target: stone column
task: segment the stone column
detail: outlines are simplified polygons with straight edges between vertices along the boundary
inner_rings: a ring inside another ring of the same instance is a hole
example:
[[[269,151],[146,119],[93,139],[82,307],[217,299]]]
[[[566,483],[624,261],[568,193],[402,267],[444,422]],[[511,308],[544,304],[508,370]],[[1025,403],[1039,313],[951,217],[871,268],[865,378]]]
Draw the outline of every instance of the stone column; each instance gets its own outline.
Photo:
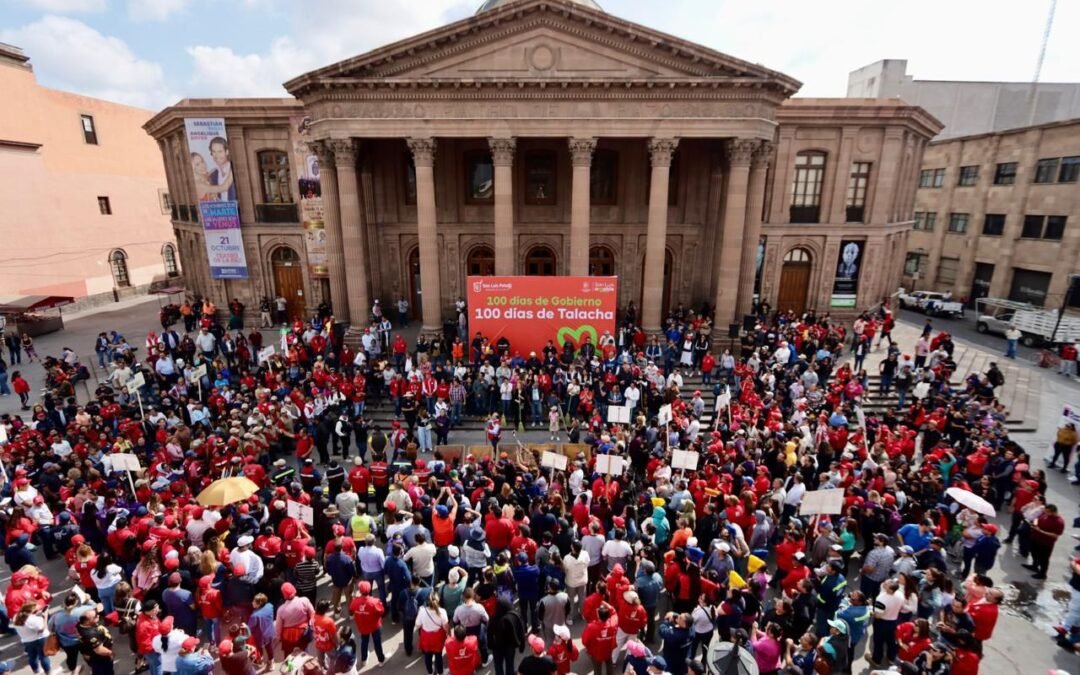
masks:
[[[367,250],[360,205],[356,166],[356,145],[353,139],[339,139],[332,141],[336,162],[336,172],[339,201],[342,249],[345,262],[349,312],[348,320],[351,331],[360,332],[369,324],[369,307]]]
[[[324,209],[324,223],[327,239],[327,259],[332,311],[338,322],[348,321],[349,315],[349,301],[342,232],[339,205],[337,173],[334,169],[336,160],[332,141],[323,140],[311,143],[310,147],[318,158],[320,165],[321,191]]]
[[[756,262],[762,222],[762,213],[767,171],[772,158],[773,144],[769,142],[761,142],[753,152],[749,177],[748,193],[739,277],[739,290],[735,321],[741,321],[743,316],[751,311],[753,300],[753,292],[756,273]]]
[[[736,321],[737,299],[740,287],[740,278],[747,204],[747,192],[752,154],[759,145],[758,141],[747,139],[731,139],[726,142],[726,150],[729,166],[725,199],[723,226],[723,245],[720,256],[718,280],[715,297],[713,335],[722,336],[727,334],[727,325]],[[756,238],[753,243],[756,249]]]
[[[515,250],[513,232],[513,159],[516,146],[516,138],[488,138],[489,144],[492,154],[494,169],[494,229],[495,275],[513,275],[515,270]]]
[[[572,160],[572,190],[571,211],[570,264],[569,271],[571,276],[586,276],[590,273],[588,267],[589,257],[591,210],[591,183],[590,176],[592,156],[596,146],[596,138],[570,138],[569,147]]]
[[[441,298],[440,277],[433,166],[435,157],[436,143],[433,138],[408,138],[407,143],[413,155],[416,175],[417,211],[422,302],[422,328],[426,331],[441,330]],[[500,181],[496,180],[496,191]]]
[[[662,295],[664,283],[664,271],[666,236],[668,213],[668,195],[670,164],[679,140],[671,138],[652,138],[648,145],[652,167],[649,199],[645,267],[643,274],[643,288],[641,308],[643,329],[651,333],[659,332],[661,328]]]

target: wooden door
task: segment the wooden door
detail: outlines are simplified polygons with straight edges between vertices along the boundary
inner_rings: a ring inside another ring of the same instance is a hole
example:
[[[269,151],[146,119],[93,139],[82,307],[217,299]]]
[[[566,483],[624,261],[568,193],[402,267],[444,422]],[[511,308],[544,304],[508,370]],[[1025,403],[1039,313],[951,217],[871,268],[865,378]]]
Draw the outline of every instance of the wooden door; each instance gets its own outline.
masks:
[[[805,311],[811,271],[811,264],[802,262],[787,262],[783,264],[776,310],[781,311],[793,310],[797,315]]]
[[[303,287],[302,269],[299,265],[289,264],[276,264],[273,269],[276,292],[287,300],[288,305],[287,310],[289,320],[293,321],[298,319],[303,320],[305,316],[305,301]]]

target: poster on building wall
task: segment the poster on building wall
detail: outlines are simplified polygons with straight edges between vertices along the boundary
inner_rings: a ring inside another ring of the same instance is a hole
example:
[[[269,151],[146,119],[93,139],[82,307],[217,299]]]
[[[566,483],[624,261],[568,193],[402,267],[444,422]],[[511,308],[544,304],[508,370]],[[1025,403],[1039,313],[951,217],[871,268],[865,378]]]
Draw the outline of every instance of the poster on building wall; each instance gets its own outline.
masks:
[[[862,270],[863,254],[865,246],[865,241],[857,240],[843,240],[841,242],[831,297],[830,306],[852,308],[856,306],[859,276]]]
[[[753,291],[755,303],[760,302],[763,264],[765,256],[766,238],[760,237],[757,245],[755,264],[755,274]]]
[[[317,156],[310,149],[311,136],[309,132],[311,120],[309,116],[294,116],[289,119],[292,131],[293,165],[297,168],[300,215],[305,235],[305,243],[309,270],[312,277],[328,277],[328,271],[326,237],[323,202],[321,193],[320,166]]]
[[[513,276],[469,276],[468,281],[468,323],[470,333],[480,332],[494,347],[503,336],[510,342],[509,354],[519,353],[526,358],[531,351],[540,354],[549,339],[559,350],[568,341],[576,351],[589,342],[599,353],[599,345],[605,334],[615,335],[618,277],[535,277]]]
[[[212,279],[242,279],[248,277],[237,199],[237,190],[224,119],[219,118],[184,119],[192,169],[199,202],[200,217],[204,228],[204,235]]]

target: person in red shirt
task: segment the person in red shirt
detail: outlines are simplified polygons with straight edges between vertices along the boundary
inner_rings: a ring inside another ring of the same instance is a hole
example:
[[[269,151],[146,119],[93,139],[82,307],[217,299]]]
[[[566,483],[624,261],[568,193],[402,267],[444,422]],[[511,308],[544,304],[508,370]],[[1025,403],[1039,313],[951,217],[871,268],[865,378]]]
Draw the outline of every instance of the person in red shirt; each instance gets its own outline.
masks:
[[[318,601],[315,607],[315,616],[312,622],[312,637],[321,659],[325,660],[327,655],[335,650],[338,645],[338,636],[336,623],[331,615],[331,604],[329,600],[324,599]]]
[[[150,598],[141,604],[141,610],[136,619],[135,627],[136,663],[135,667],[136,671],[145,666],[148,656],[155,653],[152,644],[153,638],[159,634],[160,626],[160,608],[156,600]],[[68,610],[75,609],[73,604]],[[68,666],[72,665],[69,658]]]
[[[805,563],[805,555],[800,551],[795,554],[793,561],[794,566],[791,572],[784,577],[780,584],[781,589],[789,598],[794,596],[795,589],[801,580],[809,577],[810,571],[809,567]]]
[[[206,621],[210,628],[211,639],[216,643],[221,639],[220,628],[220,621],[224,611],[222,594],[220,590],[212,586],[213,575],[206,575],[199,578],[197,600],[199,612]]]
[[[999,606],[1004,598],[1003,592],[996,588],[989,588],[983,598],[969,602],[967,610],[975,625],[971,635],[981,642],[985,642],[991,638],[999,616]]]
[[[596,619],[588,623],[582,635],[582,643],[593,663],[593,671],[599,675],[602,673],[602,668],[606,668],[608,675],[614,675],[614,665],[613,656],[615,652],[618,629],[618,619],[612,615],[609,606],[603,605],[598,609]]]
[[[473,635],[467,635],[464,626],[459,625],[454,627],[452,637],[446,642],[446,649],[447,665],[450,675],[473,675],[474,671],[480,666],[480,657],[478,637]]]
[[[580,653],[572,638],[569,628],[564,625],[555,625],[554,630],[554,639],[546,654],[555,662],[559,675],[568,675],[573,664],[579,657]]]
[[[1040,580],[1046,580],[1049,561],[1056,541],[1064,531],[1065,524],[1063,519],[1058,513],[1057,506],[1048,503],[1043,514],[1032,524],[1030,532],[1032,563],[1023,565],[1027,569],[1034,571],[1033,578]]]
[[[619,604],[617,616],[618,620],[618,630],[616,642],[617,646],[617,651],[622,652],[628,639],[635,638],[648,624],[649,614],[640,601],[638,594],[633,590],[627,590],[622,593],[622,600]]]
[[[372,477],[371,471],[364,464],[364,457],[358,456],[354,458],[354,466],[348,473],[347,478],[352,489],[360,499],[361,502],[368,502],[369,487]]]
[[[360,581],[357,587],[358,595],[352,601],[349,608],[361,638],[360,655],[357,665],[358,671],[366,664],[369,640],[372,644],[380,666],[385,662],[382,644],[381,625],[385,610],[382,600],[371,596],[371,583],[367,581]]]
[[[484,528],[487,540],[493,554],[497,555],[498,552],[509,548],[516,529],[511,519],[505,518],[501,518],[489,513]]]
[[[933,641],[931,634],[929,621],[925,619],[917,619],[899,624],[896,630],[896,637],[899,645],[898,656],[899,660],[912,663],[917,655],[928,649]]]

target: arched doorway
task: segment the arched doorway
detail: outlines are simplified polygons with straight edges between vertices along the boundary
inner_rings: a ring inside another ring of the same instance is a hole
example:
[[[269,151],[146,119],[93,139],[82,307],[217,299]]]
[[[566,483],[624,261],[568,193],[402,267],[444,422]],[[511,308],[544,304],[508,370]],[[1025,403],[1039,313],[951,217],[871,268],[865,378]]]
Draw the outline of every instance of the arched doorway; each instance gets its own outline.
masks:
[[[410,252],[407,266],[410,313],[410,318],[419,320],[422,316],[422,289],[421,282],[419,248],[413,248]]]
[[[812,268],[812,262],[810,252],[803,248],[794,248],[784,256],[776,308],[779,311],[792,311],[798,314],[805,312]]]
[[[495,257],[493,249],[486,245],[481,245],[473,248],[468,252],[466,263],[467,276],[489,276],[494,275],[495,265]]]
[[[527,252],[525,260],[525,274],[529,276],[555,276],[557,267],[557,259],[553,250],[549,247],[545,245],[539,245],[533,247]]]
[[[606,246],[591,246],[589,253],[589,276],[615,276],[615,256],[613,251]]]
[[[289,321],[303,320],[305,313],[305,306],[303,284],[303,269],[299,254],[293,248],[286,246],[280,246],[271,251],[270,260],[273,272],[275,296],[284,298],[287,303],[286,315]]]

